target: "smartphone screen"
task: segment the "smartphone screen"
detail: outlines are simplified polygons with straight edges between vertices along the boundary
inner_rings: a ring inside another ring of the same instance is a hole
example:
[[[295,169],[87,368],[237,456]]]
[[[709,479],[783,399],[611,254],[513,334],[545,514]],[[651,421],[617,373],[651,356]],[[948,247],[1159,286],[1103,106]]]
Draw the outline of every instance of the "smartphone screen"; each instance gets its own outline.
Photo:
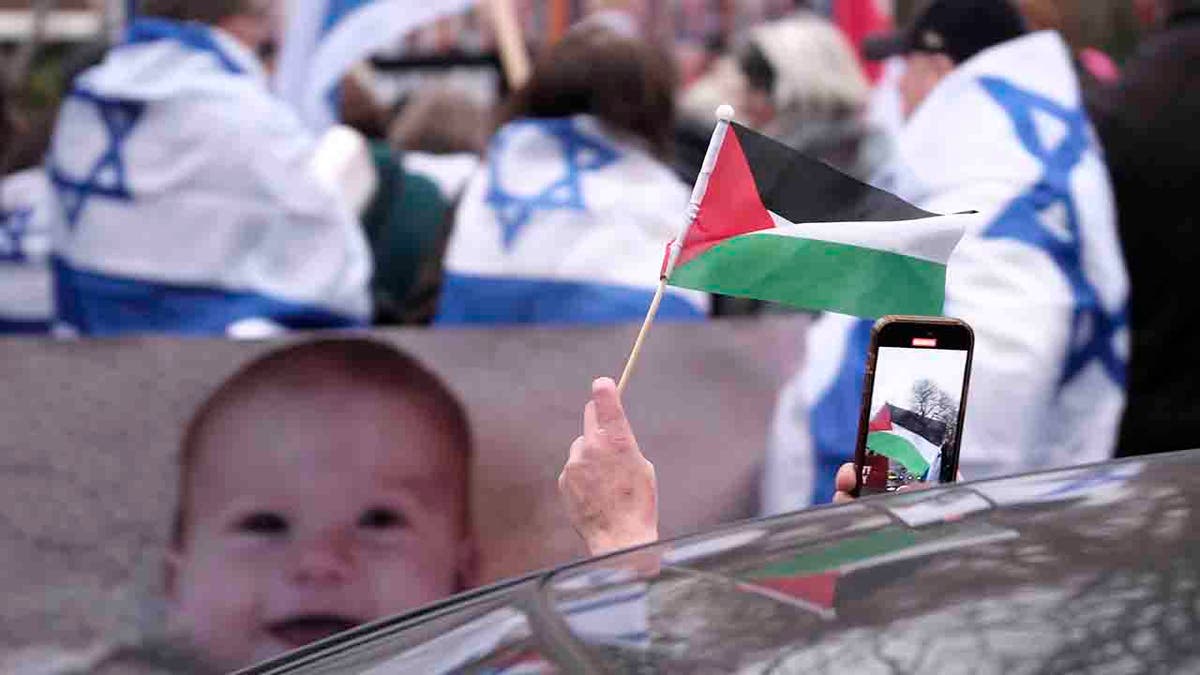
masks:
[[[861,469],[861,493],[872,494],[895,491],[903,487],[932,483],[953,482],[957,474],[959,435],[965,412],[963,408],[968,384],[972,342],[970,329],[960,322],[937,322],[897,319],[877,326],[874,343],[873,372],[868,373],[869,396],[863,394],[866,405],[856,458]]]

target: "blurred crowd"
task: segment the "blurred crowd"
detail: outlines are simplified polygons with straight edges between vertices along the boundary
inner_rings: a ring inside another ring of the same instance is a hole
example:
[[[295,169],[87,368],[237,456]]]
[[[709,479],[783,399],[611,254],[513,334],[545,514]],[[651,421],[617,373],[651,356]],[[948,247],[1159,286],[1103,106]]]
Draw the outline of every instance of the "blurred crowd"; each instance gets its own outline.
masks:
[[[946,313],[972,324],[977,352],[962,445],[962,472],[975,478],[1191,448],[1200,442],[1200,357],[1189,334],[1200,315],[1188,289],[1198,223],[1187,197],[1200,192],[1200,0],[1136,0],[1129,8],[1143,23],[1143,38],[1131,55],[1108,53],[1109,45],[1079,43],[1058,0],[797,1],[793,12],[678,56],[625,2],[600,2],[556,42],[537,49],[528,78],[497,97],[433,77],[394,102],[383,98],[369,63],[342,76],[333,99],[340,125],[315,129],[271,89],[283,23],[274,0],[143,0],[121,43],[68,58],[65,87],[50,116],[33,116],[15,91],[0,102],[0,332],[70,339],[155,334],[259,339],[293,331],[397,326],[593,325],[640,322],[656,294],[664,246],[680,232],[722,103],[734,105],[739,122],[934,213],[979,212],[979,227],[967,233],[947,268]],[[761,513],[779,513],[831,499],[838,466],[854,451],[870,327],[868,320],[826,314],[814,318],[801,370],[779,395],[762,482]],[[206,423],[252,428],[283,408],[250,408],[244,397],[300,390],[275,365],[299,361],[335,390],[330,364],[353,365],[352,383],[374,386],[358,403],[374,405],[386,389],[446,410],[446,446],[470,446],[461,411],[432,376],[399,356],[337,341],[329,354],[269,359],[211,401],[187,439],[203,447]],[[795,311],[758,302],[671,289],[661,303],[660,320],[693,322]],[[427,572],[431,599],[466,587],[471,529],[442,524],[444,558],[410,563]],[[297,447],[323,433],[323,397],[295,408]],[[182,588],[209,572],[220,586],[223,572],[182,558],[173,561]],[[382,616],[410,600],[366,598],[362,615]],[[386,418],[414,429],[438,415],[388,412]],[[385,509],[363,525],[387,535],[396,518]],[[255,531],[284,527],[261,517],[238,526]],[[222,598],[187,596],[202,615]],[[467,484],[462,453],[448,453],[455,473]],[[305,482],[285,481],[306,506]],[[403,375],[385,377],[376,366],[389,363]],[[187,499],[220,498],[198,490]]]
[[[1047,0],[945,0],[917,3],[893,17],[886,2],[796,2],[796,11],[689,54],[685,78],[672,51],[619,3],[601,3],[558,42],[538,49],[529,78],[492,106],[478,93],[431,79],[394,105],[381,99],[367,64],[345,75],[336,93],[342,127],[312,130],[269,87],[280,30],[279,5],[268,0],[143,0],[121,44],[76,58],[53,120],[19,114],[10,100],[0,130],[5,176],[0,187],[0,328],[8,333],[101,336],[155,333],[259,338],[291,330],[388,326],[587,324],[639,321],[654,294],[663,247],[682,225],[720,103],[734,103],[738,121],[933,212],[980,211],[987,225],[969,234],[951,263],[946,312],[969,320],[980,339],[974,391],[963,453],[964,469],[984,476],[1136,453],[1189,448],[1200,436],[1200,393],[1193,382],[1200,360],[1188,337],[1197,314],[1187,292],[1195,217],[1184,198],[1197,190],[1200,1],[1139,0],[1130,8],[1144,24],[1144,39],[1131,56],[1114,58],[1101,45],[1065,40],[1063,3]],[[815,324],[804,371],[781,395],[763,509],[776,512],[830,496],[832,471],[852,447],[867,323],[826,315]],[[686,321],[787,311],[755,302],[670,290],[661,318]]]

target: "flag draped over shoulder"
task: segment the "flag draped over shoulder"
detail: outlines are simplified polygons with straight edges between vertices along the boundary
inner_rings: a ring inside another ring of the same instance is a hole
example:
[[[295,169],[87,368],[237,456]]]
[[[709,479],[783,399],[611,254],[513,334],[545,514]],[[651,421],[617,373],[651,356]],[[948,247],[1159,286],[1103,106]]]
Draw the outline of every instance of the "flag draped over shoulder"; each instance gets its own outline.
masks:
[[[640,143],[614,134],[593,116],[582,115],[565,118],[520,119],[507,124],[493,138],[486,164],[472,180],[457,212],[445,262],[445,276],[438,317],[440,325],[487,324],[599,324],[641,321],[655,294],[663,246],[677,231],[687,212],[688,189],[667,166],[649,154]],[[707,316],[708,300],[704,294],[673,289],[664,297],[659,317],[669,320],[698,320]]]
[[[947,279],[946,313],[968,322],[976,333],[968,421],[961,431],[960,469],[974,479],[1101,461],[1111,457],[1124,404],[1128,361],[1128,284],[1104,156],[1085,111],[1070,48],[1058,34],[1046,30],[998,45],[963,63],[938,84],[904,127],[886,184],[900,196],[928,210],[947,212],[971,209],[981,212],[956,250]],[[764,477],[763,513],[785,512],[833,497],[836,469],[850,458],[857,434],[871,322],[828,313],[815,322],[805,340],[810,350],[802,369],[781,395]]]
[[[255,336],[281,329],[353,328],[367,324],[371,315],[369,284],[372,272],[371,254],[358,219],[311,171],[315,141],[288,107],[268,91],[265,74],[253,53],[222,31],[194,24],[143,18],[131,25],[125,42],[110,51],[103,62],[78,77],[60,109],[45,171],[54,193],[48,213],[56,327],[64,332],[98,337],[144,333]]]
[[[303,0],[292,3],[276,83],[279,94],[299,111],[303,120],[313,129],[321,131],[336,122],[335,94],[338,82],[352,66],[376,50],[397,40],[415,28],[445,16],[465,11],[475,4],[477,0],[426,0],[420,3],[409,0]]]
[[[917,208],[895,196],[868,185],[735,123],[716,132],[724,135],[695,219],[681,242],[674,265],[668,260],[669,283],[674,286],[867,317],[895,314],[940,315],[943,308],[947,262],[972,215],[939,216]]]

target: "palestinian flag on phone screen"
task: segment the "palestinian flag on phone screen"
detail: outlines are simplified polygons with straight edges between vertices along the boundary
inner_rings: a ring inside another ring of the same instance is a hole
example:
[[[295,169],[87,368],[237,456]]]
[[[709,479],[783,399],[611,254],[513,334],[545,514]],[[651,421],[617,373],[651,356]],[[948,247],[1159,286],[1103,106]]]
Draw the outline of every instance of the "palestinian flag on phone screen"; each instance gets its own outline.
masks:
[[[889,314],[940,315],[943,308],[947,262],[972,215],[939,216],[922,210],[889,193],[870,186],[733,122],[718,127],[720,148],[695,219],[683,238],[674,266],[669,256],[663,272],[673,286],[873,318]]]
[[[919,478],[924,478],[936,463],[941,450],[938,444],[945,435],[946,429],[943,423],[926,418],[909,411],[885,403],[869,422],[866,446],[869,451],[882,455],[904,466],[909,473]]]

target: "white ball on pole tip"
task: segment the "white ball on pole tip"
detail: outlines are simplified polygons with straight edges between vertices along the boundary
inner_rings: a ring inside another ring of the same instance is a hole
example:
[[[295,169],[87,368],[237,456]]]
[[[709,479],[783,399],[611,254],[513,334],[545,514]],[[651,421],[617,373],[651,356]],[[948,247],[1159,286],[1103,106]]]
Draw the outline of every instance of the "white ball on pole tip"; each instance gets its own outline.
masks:
[[[716,116],[718,120],[728,122],[733,120],[735,116],[735,110],[732,105],[725,104],[718,107],[716,111]]]

